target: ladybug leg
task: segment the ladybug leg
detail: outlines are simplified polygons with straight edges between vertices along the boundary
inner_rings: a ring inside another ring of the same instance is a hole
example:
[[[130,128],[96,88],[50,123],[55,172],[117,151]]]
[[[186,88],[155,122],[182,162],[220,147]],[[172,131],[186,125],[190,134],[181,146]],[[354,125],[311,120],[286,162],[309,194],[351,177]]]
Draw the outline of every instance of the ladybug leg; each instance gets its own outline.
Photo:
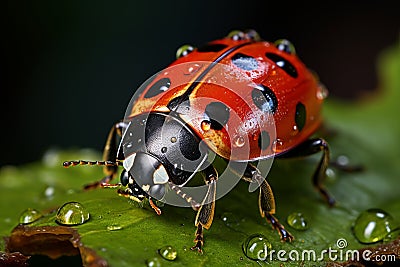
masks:
[[[268,222],[272,225],[273,228],[277,230],[280,235],[282,241],[291,241],[294,239],[293,235],[289,233],[273,214],[275,214],[275,201],[272,189],[266,180],[261,174],[259,170],[253,165],[249,163],[247,166],[243,179],[247,181],[257,182],[260,186],[259,201],[259,208],[261,216],[266,218]]]
[[[122,135],[122,131],[126,128],[126,124],[122,122],[117,122],[111,129],[108,136],[103,152],[103,160],[107,162],[108,161],[114,161],[119,158],[117,154],[117,145],[118,147],[117,139]],[[116,177],[118,169],[118,165],[114,164],[115,165],[104,165],[103,171],[105,175],[104,178],[98,181],[85,185],[84,188],[86,190],[97,188],[110,183],[110,181]]]
[[[204,171],[206,183],[208,186],[208,190],[198,211],[195,221],[195,225],[197,229],[195,233],[195,240],[194,238],[195,245],[190,249],[196,250],[202,253],[202,249],[204,242],[203,232],[203,228],[208,229],[210,228],[213,220],[215,207],[216,189],[216,182],[218,178],[218,174],[214,167],[210,164]]]
[[[301,157],[315,154],[322,151],[322,156],[314,173],[312,179],[314,187],[318,190],[323,197],[325,199],[329,206],[334,206],[335,200],[329,193],[323,185],[323,181],[325,180],[326,170],[329,164],[330,152],[328,144],[324,139],[320,138],[310,139],[304,142],[298,146],[277,157],[280,158],[286,158]]]

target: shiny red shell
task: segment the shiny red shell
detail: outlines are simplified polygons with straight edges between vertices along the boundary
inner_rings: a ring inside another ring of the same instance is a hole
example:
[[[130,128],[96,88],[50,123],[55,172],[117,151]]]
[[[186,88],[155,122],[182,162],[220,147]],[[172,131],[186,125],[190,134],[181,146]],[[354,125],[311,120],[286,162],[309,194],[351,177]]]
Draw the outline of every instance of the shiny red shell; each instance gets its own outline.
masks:
[[[301,61],[295,53],[278,44],[251,38],[235,38],[231,36],[210,43],[191,52],[190,49],[168,67],[156,75],[139,90],[136,98],[132,101],[126,117],[132,117],[145,112],[173,112],[185,121],[193,131],[197,135],[208,144],[211,149],[224,158],[241,161],[248,161],[268,158],[285,152],[305,141],[317,130],[321,122],[321,108],[326,91],[315,76]],[[221,120],[220,127],[213,127],[209,116],[214,114]],[[268,94],[263,94],[264,98],[259,96],[268,89]],[[265,104],[269,104],[269,108],[265,109]]]

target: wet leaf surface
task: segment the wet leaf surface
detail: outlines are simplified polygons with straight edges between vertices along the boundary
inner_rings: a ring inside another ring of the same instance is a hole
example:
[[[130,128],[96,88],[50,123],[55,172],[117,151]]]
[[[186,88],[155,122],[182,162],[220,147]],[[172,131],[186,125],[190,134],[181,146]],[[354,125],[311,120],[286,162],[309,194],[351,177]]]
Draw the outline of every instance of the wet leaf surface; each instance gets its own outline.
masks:
[[[82,186],[101,178],[103,174],[101,168],[84,166],[67,169],[62,167],[62,161],[75,159],[96,160],[101,158],[100,154],[89,150],[61,151],[52,150],[47,152],[42,161],[19,167],[5,167],[0,170],[0,235],[17,241],[7,243],[5,238],[0,241],[0,250],[11,252],[21,251],[28,255],[40,253],[52,257],[70,253],[57,251],[58,247],[71,247],[68,251],[79,254],[88,265],[95,260],[114,266],[144,266],[155,258],[164,266],[299,266],[322,266],[333,260],[347,262],[346,258],[337,253],[335,259],[329,258],[327,249],[341,251],[370,249],[376,253],[392,253],[399,256],[399,246],[396,240],[386,244],[361,244],[352,234],[352,224],[362,211],[372,208],[382,208],[394,218],[395,227],[400,225],[400,197],[399,193],[400,155],[400,129],[398,100],[400,96],[400,49],[397,47],[386,52],[379,62],[382,92],[356,104],[329,100],[324,110],[327,131],[323,134],[330,144],[333,159],[343,156],[352,164],[361,164],[366,168],[361,172],[343,172],[333,167],[329,169],[326,185],[338,202],[337,207],[329,208],[311,186],[311,176],[318,161],[318,155],[307,158],[275,161],[268,178],[276,197],[278,218],[295,237],[293,243],[281,243],[277,233],[260,217],[257,205],[258,193],[249,193],[247,184],[241,182],[226,196],[217,202],[213,225],[205,234],[204,255],[190,250],[194,236],[194,213],[191,209],[168,206],[162,207],[162,216],[157,216],[147,203],[141,206],[117,195],[116,189],[97,189],[83,192]],[[268,255],[267,262],[250,260],[244,253],[242,246],[246,239],[253,234],[263,234],[275,252],[272,262]],[[89,220],[74,226],[61,226],[56,221],[57,208],[70,201],[80,202],[90,214]],[[293,213],[301,213],[307,218],[308,228],[304,230],[295,230],[287,224],[286,217]],[[40,242],[56,240],[50,251],[32,248],[28,251],[24,250],[33,239],[25,236],[34,233]],[[28,224],[19,225],[20,216],[29,208],[39,211],[43,216]],[[176,259],[171,261],[161,257],[158,250],[166,246],[172,246],[177,252]],[[301,261],[303,250],[313,250],[316,254],[316,261]],[[282,255],[287,261],[278,261],[278,250],[283,250],[287,253]],[[65,230],[65,237],[57,235]],[[291,256],[300,260],[290,260]]]

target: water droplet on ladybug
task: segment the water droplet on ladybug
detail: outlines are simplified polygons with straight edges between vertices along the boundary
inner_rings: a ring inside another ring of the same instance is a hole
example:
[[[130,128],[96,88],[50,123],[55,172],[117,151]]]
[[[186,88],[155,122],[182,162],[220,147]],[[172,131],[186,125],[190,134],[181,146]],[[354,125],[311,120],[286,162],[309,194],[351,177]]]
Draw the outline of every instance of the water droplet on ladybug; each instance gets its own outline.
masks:
[[[43,215],[38,211],[35,209],[29,208],[27,209],[21,213],[19,220],[19,223],[24,224],[29,224],[40,219]]]
[[[277,153],[281,151],[283,147],[283,142],[282,140],[278,138],[279,139],[276,139],[273,143],[272,147],[272,151],[275,153]]]
[[[270,242],[264,235],[260,234],[254,234],[252,235],[251,235],[246,239],[242,245],[242,248],[244,253],[249,259],[257,261],[263,259],[260,259],[260,257],[265,259],[268,255],[270,252],[272,248],[272,244]]]
[[[308,229],[308,227],[309,227],[307,218],[301,213],[297,212],[292,212],[287,218],[287,223],[293,228],[297,230],[303,231]]]
[[[394,222],[392,216],[385,211],[381,209],[368,209],[368,210],[361,212],[355,221],[352,228],[354,236],[356,237],[359,242],[367,244],[374,243],[382,240],[392,231]]]
[[[243,136],[239,136],[237,137],[236,137],[234,141],[234,145],[237,147],[243,147],[245,143],[245,138]]]
[[[161,150],[162,153],[166,153],[167,151],[167,147],[162,147]]]
[[[194,48],[193,46],[186,44],[184,45],[183,45],[179,48],[178,49],[176,53],[176,57],[177,59],[181,57],[187,56],[189,53],[193,52]]]
[[[129,142],[125,144],[126,149],[127,148],[131,148],[133,146],[131,142]]]
[[[175,137],[171,137],[170,141],[173,143],[176,143],[177,142],[177,138]]]
[[[147,267],[161,267],[162,265],[160,259],[156,257],[152,258],[148,260],[146,260],[146,263]]]
[[[176,259],[177,257],[177,252],[175,248],[171,246],[167,245],[169,246],[165,246],[159,249],[159,253],[164,259],[172,261]]]
[[[211,128],[211,122],[206,120],[203,120],[201,123],[201,127],[203,131],[209,131]]]
[[[243,40],[245,37],[245,36],[244,32],[243,32],[239,30],[234,30],[230,32],[227,36],[229,38],[230,38],[235,41]]]
[[[296,126],[295,124],[292,128],[292,130],[291,135],[294,136],[298,134],[299,132],[297,124]]]
[[[90,216],[89,212],[87,210],[81,203],[77,202],[69,202],[67,203],[66,203],[58,209],[56,216],[56,221],[58,224],[65,225],[79,225],[84,223],[89,220]]]
[[[194,64],[193,64],[187,68],[187,69],[184,73],[184,75],[191,75],[198,72],[201,67],[201,65],[196,63]]]
[[[329,92],[326,87],[322,84],[319,84],[318,87],[317,91],[317,95],[316,95],[319,100],[323,100],[327,98],[329,93]]]

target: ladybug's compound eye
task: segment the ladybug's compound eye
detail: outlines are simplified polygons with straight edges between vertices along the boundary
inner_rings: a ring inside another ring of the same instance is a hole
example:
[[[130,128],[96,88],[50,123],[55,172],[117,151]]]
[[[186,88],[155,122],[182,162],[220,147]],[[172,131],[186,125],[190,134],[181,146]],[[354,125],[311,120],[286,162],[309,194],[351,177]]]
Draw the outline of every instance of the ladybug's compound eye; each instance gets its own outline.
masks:
[[[289,41],[285,39],[280,39],[274,42],[275,46],[281,51],[285,52],[289,54],[295,55],[296,53],[294,45]]]
[[[245,33],[243,32],[238,30],[234,30],[229,33],[227,37],[233,39],[231,40],[237,41],[245,39]]]
[[[127,186],[129,182],[129,173],[125,170],[124,170],[121,172],[120,181],[123,186]]]
[[[193,46],[187,44],[185,45],[184,45],[179,48],[178,49],[176,53],[176,58],[178,59],[182,57],[186,56],[190,53],[195,49]]]

